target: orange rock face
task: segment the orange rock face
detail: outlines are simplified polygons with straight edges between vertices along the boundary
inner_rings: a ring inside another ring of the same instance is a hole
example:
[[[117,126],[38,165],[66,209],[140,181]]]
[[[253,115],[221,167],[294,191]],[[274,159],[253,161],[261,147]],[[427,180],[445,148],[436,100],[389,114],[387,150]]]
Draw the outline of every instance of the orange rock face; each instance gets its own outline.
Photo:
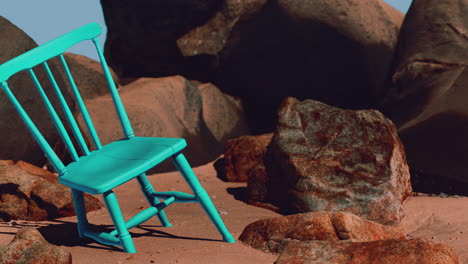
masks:
[[[254,136],[244,136],[229,140],[225,145],[224,163],[225,169],[225,177],[227,181],[238,182],[247,182],[251,170],[258,164],[263,162],[263,156],[267,147],[271,141],[272,133]]]
[[[344,263],[351,264],[360,264],[364,263],[371,264],[410,264],[419,263],[430,264],[434,263],[443,264],[458,264],[458,257],[452,249],[442,243],[438,243],[423,239],[417,238],[416,239],[402,240],[396,239],[365,242],[337,241],[333,242],[323,241],[312,241],[302,242],[292,241],[282,244],[283,252],[274,264],[306,264],[319,263],[340,264]]]
[[[348,213],[338,212],[311,212],[257,221],[248,225],[238,239],[253,247],[264,251],[281,252],[280,245],[286,241],[295,240],[302,241],[316,240],[335,241],[343,240],[364,241],[370,241],[388,239],[401,239],[405,238],[405,233],[401,227],[387,226],[381,225]]]
[[[59,183],[56,175],[50,172],[22,161],[17,162],[16,164],[12,161],[0,161],[0,219],[3,221],[9,221],[14,219],[39,221],[61,217],[70,216],[75,214],[73,206],[70,188]],[[96,210],[104,206],[97,198],[85,193],[86,206],[88,211]]]

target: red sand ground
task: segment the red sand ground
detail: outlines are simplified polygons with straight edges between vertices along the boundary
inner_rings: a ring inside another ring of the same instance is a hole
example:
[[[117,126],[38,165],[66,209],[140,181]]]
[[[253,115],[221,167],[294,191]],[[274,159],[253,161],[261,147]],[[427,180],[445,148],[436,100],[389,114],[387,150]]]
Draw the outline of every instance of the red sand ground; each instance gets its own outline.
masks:
[[[174,227],[162,228],[156,217],[141,226],[131,230],[137,250],[136,254],[124,254],[120,248],[103,246],[92,241],[78,239],[75,227],[76,219],[72,217],[58,219],[50,222],[33,222],[17,221],[18,224],[0,223],[0,246],[8,244],[20,226],[31,226],[38,227],[48,241],[65,249],[72,253],[74,263],[122,263],[199,264],[240,264],[269,264],[274,262],[277,256],[253,249],[239,242],[232,244],[222,242],[220,236],[198,204],[173,204],[166,209],[167,214]],[[444,242],[454,248],[460,257],[460,263],[468,263],[468,198],[412,197],[405,204],[406,216],[403,223],[408,236],[432,238],[436,241]],[[211,163],[194,169],[195,172],[220,212],[227,226],[237,239],[246,225],[259,219],[274,217],[279,215],[268,210],[249,205],[234,198],[245,193],[245,183],[226,183],[219,180]],[[148,205],[139,191],[138,184],[134,181],[115,190],[121,204],[125,217],[129,217]],[[150,180],[159,191],[181,190],[189,192],[189,188],[177,172],[151,175]],[[88,214],[91,223],[108,227],[112,224],[105,208]]]

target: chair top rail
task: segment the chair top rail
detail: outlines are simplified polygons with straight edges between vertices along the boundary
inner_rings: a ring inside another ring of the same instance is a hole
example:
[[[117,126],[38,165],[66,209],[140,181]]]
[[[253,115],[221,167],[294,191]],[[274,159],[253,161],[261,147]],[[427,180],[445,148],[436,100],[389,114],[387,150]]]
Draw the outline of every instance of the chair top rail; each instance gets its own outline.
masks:
[[[48,42],[33,49],[5,63],[0,65],[0,82],[6,81],[13,75],[20,71],[32,68],[37,65],[61,54],[67,50],[70,47],[84,40],[90,40],[95,38],[100,35],[102,31],[98,23],[90,23],[66,34],[58,38]]]

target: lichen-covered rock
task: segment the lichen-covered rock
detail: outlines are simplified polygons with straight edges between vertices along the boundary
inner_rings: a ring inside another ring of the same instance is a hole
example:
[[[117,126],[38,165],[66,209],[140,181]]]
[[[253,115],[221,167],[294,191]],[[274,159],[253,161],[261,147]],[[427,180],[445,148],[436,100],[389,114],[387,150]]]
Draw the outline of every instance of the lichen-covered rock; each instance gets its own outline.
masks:
[[[468,2],[464,0],[449,0],[445,1],[429,0],[414,0],[406,17],[401,31],[395,66],[392,72],[392,89],[386,100],[386,108],[384,113],[398,125],[400,137],[405,145],[409,165],[419,173],[422,177],[434,175],[441,179],[440,189],[433,192],[449,192],[444,183],[444,179],[458,181],[466,187],[468,183],[468,157],[466,150],[468,146],[468,105],[465,99],[468,95],[468,15]]]
[[[245,108],[251,129],[256,133],[265,133],[273,131],[276,111],[283,97],[311,98],[342,107],[358,109],[373,106],[382,100],[385,93],[384,85],[393,57],[399,31],[404,15],[381,0],[354,0],[350,1],[330,0],[212,0],[208,1],[192,0],[166,2],[152,1],[137,3],[126,1],[111,2],[101,1],[108,31],[105,51],[110,63],[121,77],[157,77],[180,74],[188,78],[213,83],[223,91],[241,97]]]
[[[257,249],[278,253],[280,244],[287,240],[303,241],[316,240],[336,241],[340,240],[369,241],[389,239],[401,239],[405,238],[405,233],[401,227],[397,227],[381,225],[348,213],[338,212],[312,212],[261,220],[255,222],[248,225],[238,239]]]
[[[397,135],[396,129],[393,123],[376,110],[363,110],[359,111],[343,110],[312,100],[299,101],[293,98],[287,98],[278,111],[278,126],[272,141],[267,151],[265,162],[269,179],[268,198],[283,208],[299,212],[322,211],[342,211],[351,213],[382,224],[398,224],[403,215],[402,202],[411,195],[410,177],[403,146]]]
[[[263,163],[263,156],[265,153],[267,146],[270,144],[273,133],[265,134],[253,136],[243,136],[229,140],[227,142],[224,147],[224,169],[225,175],[218,175],[227,180],[225,181],[236,182],[247,182],[251,170],[259,163]]]
[[[188,145],[184,152],[193,166],[204,164],[213,160],[221,154],[225,143],[228,139],[249,133],[240,102],[221,92],[214,86],[210,84],[203,84],[197,85],[180,76],[161,78],[142,78],[120,88],[120,94],[136,136],[171,137],[185,138]],[[92,117],[102,143],[106,144],[124,137],[113,103],[111,95],[106,95],[86,101],[88,109]],[[175,170],[174,166],[169,161],[156,167],[157,170]],[[80,117],[80,124],[84,125]]]
[[[70,216],[75,214],[70,189],[58,182],[57,176],[47,171],[21,161],[17,163],[10,161],[0,161],[0,221],[9,221],[15,219],[39,221],[61,217]],[[91,195],[85,194],[85,198],[87,211],[97,210],[103,206],[99,200]]]
[[[459,264],[458,257],[454,250],[444,244],[424,239],[416,238],[407,240],[395,239],[364,242],[340,241],[308,241],[304,242],[292,241],[286,241],[281,247],[281,254],[275,264],[341,264],[345,263],[350,264],[416,264]]]
[[[59,247],[49,244],[35,228],[24,227],[19,229],[14,238],[9,244],[0,248],[0,264],[26,263],[31,264],[72,264],[72,257],[70,253]]]

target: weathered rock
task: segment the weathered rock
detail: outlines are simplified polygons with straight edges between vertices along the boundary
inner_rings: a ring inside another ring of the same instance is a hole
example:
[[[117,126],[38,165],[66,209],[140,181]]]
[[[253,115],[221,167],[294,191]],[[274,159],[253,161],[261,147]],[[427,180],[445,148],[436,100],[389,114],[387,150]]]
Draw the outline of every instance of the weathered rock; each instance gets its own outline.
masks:
[[[280,211],[280,208],[270,204],[266,202],[268,199],[268,194],[269,178],[266,167],[262,159],[262,161],[256,164],[250,171],[248,176],[247,187],[247,193],[248,203],[253,205],[270,209],[274,211]]]
[[[181,74],[184,67],[184,61],[176,44],[176,39],[195,26],[202,24],[210,18],[220,7],[222,0],[175,0],[170,2],[152,1],[135,2],[129,1],[120,1],[116,2],[100,1],[108,30],[105,48],[106,58],[116,71],[120,77],[156,77]],[[156,71],[160,75],[153,75]]]
[[[316,240],[336,241],[340,240],[369,241],[389,239],[401,239],[405,238],[405,233],[401,227],[385,226],[359,217],[352,214],[340,212],[313,212],[279,217],[270,219],[260,220],[250,224],[245,228],[239,239],[245,243],[257,249],[271,252],[278,253],[280,244],[285,240],[303,241]]]
[[[415,118],[421,120],[445,108],[453,109],[460,108],[468,111],[466,105],[461,100],[456,100],[460,93],[466,93],[467,77],[468,73],[465,69],[468,64],[468,52],[467,48],[468,42],[468,17],[464,14],[468,13],[468,3],[464,0],[451,0],[445,1],[427,0],[414,0],[402,25],[396,57],[396,61],[392,76],[392,82],[393,86],[389,95],[387,105],[390,109],[387,114],[400,126],[410,122],[414,123]],[[448,98],[453,102],[447,102]]]
[[[405,146],[410,167],[418,171],[423,175],[436,175],[442,179],[454,180],[468,183],[468,155],[466,151],[468,144],[468,105],[465,100],[468,96],[468,15],[468,4],[467,0],[429,1],[414,0],[402,27],[395,65],[392,76],[392,89],[386,101],[386,116],[394,120],[399,127],[399,133]],[[448,192],[443,183],[439,191]]]
[[[215,0],[207,1],[192,0],[167,2],[147,1],[143,4],[119,1],[111,4],[101,0],[108,30],[108,37],[105,50],[111,64],[121,77],[163,76],[180,74],[189,78],[213,83],[225,92],[241,97],[249,120],[249,125],[256,134],[273,131],[276,111],[283,97],[312,98],[345,108],[367,108],[381,101],[385,92],[384,85],[393,56],[401,23],[405,15],[379,0],[354,0],[350,1],[328,0],[270,0]]]
[[[0,124],[1,138],[0,159],[24,160],[41,167],[45,162],[45,157],[14,108],[2,90],[0,93]],[[58,133],[50,119],[37,91],[30,77],[25,71],[14,76],[8,81],[9,86],[20,103],[26,105],[25,109],[48,142],[55,142],[59,137]],[[35,42],[21,30],[4,18],[0,17],[0,58],[0,64],[1,64],[37,46]],[[47,76],[42,67],[36,67],[34,70],[39,81],[48,95],[57,112],[62,116],[59,105]],[[54,75],[60,87],[64,85],[63,79],[59,73]],[[58,72],[56,66],[52,61],[49,65],[54,73]],[[64,96],[70,99],[70,95],[64,90]],[[73,101],[69,106],[74,107]]]
[[[15,164],[11,161],[0,161],[0,220],[7,221],[14,219],[29,220],[37,221],[75,215],[70,189],[58,182],[57,176],[47,171],[21,161]],[[103,206],[101,202],[96,198],[87,194],[85,196],[86,206],[88,211],[97,210]]]
[[[235,182],[247,182],[250,171],[259,163],[263,163],[263,156],[265,153],[267,146],[270,144],[273,134],[269,133],[270,134],[265,134],[253,136],[243,136],[229,140],[227,142],[224,147],[224,167],[225,175],[219,175],[218,171],[218,177],[223,177],[226,181]]]
[[[120,94],[136,136],[178,137],[187,139],[188,146],[184,152],[192,165],[200,165],[211,161],[221,154],[224,144],[228,139],[249,133],[243,116],[243,112],[240,103],[219,91],[215,86],[208,84],[196,86],[181,76],[162,78],[141,78],[120,89]],[[106,144],[124,137],[110,94],[86,101],[102,144]],[[162,170],[175,169],[169,162],[155,168]]]
[[[402,240],[396,239],[365,242],[339,241],[309,241],[305,242],[291,241],[287,241],[281,246],[282,253],[274,264],[313,264],[317,263],[340,264],[344,263],[351,264],[360,264],[364,263],[369,264],[413,264],[415,263],[428,264],[436,263],[441,264],[455,264],[459,263],[457,254],[451,248],[444,244],[430,241],[425,239],[415,238],[416,239]]]
[[[40,264],[44,263],[57,264],[72,264],[72,257],[70,253],[59,247],[49,244],[35,228],[24,227],[19,229],[13,240],[7,245],[3,247],[0,247],[0,264],[24,263],[33,264]]]
[[[283,208],[299,212],[322,211],[344,211],[384,224],[397,224],[403,216],[402,202],[411,195],[410,179],[403,146],[397,135],[396,129],[393,123],[376,110],[367,110],[355,111],[338,109],[313,100],[299,101],[293,98],[287,98],[278,111],[278,127],[266,154],[265,163],[269,177],[268,198]]]

